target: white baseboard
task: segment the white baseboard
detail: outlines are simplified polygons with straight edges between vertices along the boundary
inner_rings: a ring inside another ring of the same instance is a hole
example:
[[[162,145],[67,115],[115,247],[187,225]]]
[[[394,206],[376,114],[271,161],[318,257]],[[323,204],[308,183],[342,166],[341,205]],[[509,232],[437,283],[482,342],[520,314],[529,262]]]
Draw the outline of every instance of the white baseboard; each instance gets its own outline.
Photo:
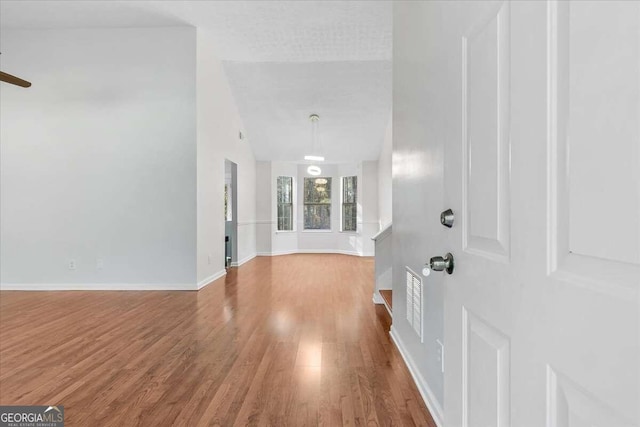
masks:
[[[8,283],[4,284],[0,284],[0,291],[194,291],[196,289],[193,283],[170,284],[159,284],[149,283],[151,284],[137,283],[131,284],[115,283],[111,284],[107,283],[81,283],[75,284],[53,283]]]
[[[435,422],[438,427],[444,427],[443,423],[444,415],[442,407],[436,398],[433,392],[430,388],[425,380],[420,373],[415,363],[409,354],[401,339],[392,325],[391,328],[390,335],[393,341],[405,362],[407,367],[410,372],[423,399]]]
[[[378,291],[379,290],[375,290],[373,294],[373,303],[376,304],[384,304],[384,300],[383,299],[380,295]]]
[[[354,251],[335,250],[329,249],[298,249],[296,250],[283,251],[269,252],[258,252],[256,256],[275,256],[295,254],[339,254],[362,257],[363,256],[370,256],[368,255],[364,255],[358,252]]]
[[[257,256],[257,252],[246,257],[238,262],[232,262],[231,265],[233,267],[238,267],[242,265],[251,260]]]
[[[354,251],[337,250],[329,249],[330,250],[324,249],[298,249],[297,253],[310,254],[338,254],[356,256],[361,256],[360,252]]]
[[[226,275],[226,269],[222,269],[224,270],[219,271],[208,277],[202,280],[197,283],[197,290],[199,290],[206,286],[210,284],[214,281]]]
[[[378,290],[375,290],[373,296],[373,303],[375,304],[379,304],[384,305],[387,311],[392,318],[393,316],[391,308],[384,299],[380,295]]]
[[[273,256],[288,255],[298,253],[297,251],[279,251],[275,252],[259,252],[258,251],[257,256]]]

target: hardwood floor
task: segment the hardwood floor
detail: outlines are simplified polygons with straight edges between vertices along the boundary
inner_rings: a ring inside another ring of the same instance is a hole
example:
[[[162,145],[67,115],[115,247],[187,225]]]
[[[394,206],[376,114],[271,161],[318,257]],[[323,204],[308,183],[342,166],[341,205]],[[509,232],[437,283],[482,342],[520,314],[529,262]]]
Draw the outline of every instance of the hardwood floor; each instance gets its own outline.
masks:
[[[393,291],[391,290],[380,290],[379,293],[387,306],[388,306],[390,311],[392,311],[392,306],[393,300],[392,295]]]
[[[257,258],[198,292],[0,292],[0,405],[65,405],[66,426],[199,426],[268,425],[279,426],[402,425],[435,426],[400,356],[389,337],[390,318],[384,307],[370,302],[373,289],[373,259],[339,255],[298,255]]]

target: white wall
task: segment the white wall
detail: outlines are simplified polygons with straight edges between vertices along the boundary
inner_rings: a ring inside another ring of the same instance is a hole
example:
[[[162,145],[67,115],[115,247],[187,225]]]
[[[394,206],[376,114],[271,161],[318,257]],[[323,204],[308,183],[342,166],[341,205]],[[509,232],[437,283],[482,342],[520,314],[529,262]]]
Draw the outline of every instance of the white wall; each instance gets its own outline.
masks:
[[[268,184],[270,197],[269,200],[269,214],[266,212],[258,212],[258,217],[266,219],[269,218],[269,223],[264,223],[257,225],[263,230],[268,229],[268,234],[264,230],[260,237],[267,237],[271,242],[271,252],[261,252],[260,255],[295,253],[298,249],[298,234],[299,226],[297,222],[299,215],[297,204],[299,197],[297,190],[293,192],[294,215],[294,231],[277,231],[277,212],[276,199],[277,189],[275,185],[278,176],[289,176],[293,177],[294,188],[298,187],[302,181],[298,178],[298,167],[296,163],[280,162],[271,162],[270,175],[265,175],[258,178]]]
[[[358,178],[359,194],[358,198],[359,209],[361,209],[362,215],[359,219],[358,229],[361,230],[362,239],[361,243],[362,247],[362,254],[369,256],[373,256],[375,252],[374,243],[371,237],[377,234],[380,229],[379,224],[379,208],[378,165],[378,161],[366,161],[361,163],[361,173]]]
[[[0,208],[0,283],[3,288],[44,289],[129,289],[192,288],[196,280],[196,188],[195,29],[175,28],[39,30],[3,30],[0,37],[3,69],[32,81],[33,85],[29,90],[2,83],[0,95],[2,118],[0,126],[1,147]],[[76,270],[69,270],[70,259],[76,260]]]
[[[8,30],[2,32],[3,67],[34,82],[28,90],[2,84],[2,116],[1,247],[1,282],[3,288],[58,289],[195,289],[224,274],[224,159],[228,159],[238,164],[238,256],[240,264],[255,256],[255,161],[247,140],[239,140],[238,132],[243,128],[221,63],[215,56],[215,45],[204,29],[180,28],[61,30]],[[67,268],[71,258],[78,264],[74,271]]]
[[[257,228],[259,255],[274,255],[303,252],[330,252],[366,256],[373,256],[373,242],[369,238],[378,232],[377,161],[343,164],[322,164],[322,177],[332,177],[332,202],[331,231],[304,231],[302,194],[304,178],[310,176],[306,171],[308,165],[289,162],[259,162],[257,184],[265,193],[268,187],[270,199],[266,200],[263,196],[258,196],[257,215],[258,221]],[[340,232],[340,217],[341,177],[356,175],[358,179],[358,232]],[[294,231],[277,231],[276,180],[278,176],[292,176],[294,180]]]
[[[256,164],[256,250],[258,254],[272,253],[272,241],[271,237],[273,220],[277,214],[272,214],[272,205],[271,162],[263,161],[258,161]]]
[[[303,199],[304,178],[313,177],[307,171],[307,165],[298,165],[296,193],[297,193],[296,207],[297,213],[296,224],[298,235],[298,251],[305,252],[340,251],[355,254],[359,253],[358,244],[360,240],[356,232],[340,232],[341,222],[341,210],[340,199],[341,185],[340,180],[341,176],[348,176],[357,175],[359,183],[361,182],[358,165],[339,165],[321,164],[322,172],[319,177],[332,178],[332,189],[331,230],[304,230]]]
[[[378,162],[378,192],[379,202],[378,207],[380,224],[381,230],[392,222],[392,143],[393,129],[392,120],[390,117],[386,130],[382,150]]]
[[[240,140],[239,135],[242,125],[224,70],[223,64],[216,57],[216,47],[213,39],[206,29],[198,28],[197,33],[197,177],[198,186],[197,233],[197,279],[199,288],[224,274],[224,239],[225,233],[224,210],[224,181],[225,175],[224,160],[228,159],[237,164],[237,177],[238,261],[240,265],[256,255],[256,163],[247,138]]]
[[[382,149],[378,162],[378,207],[380,230],[385,229],[392,221],[392,172],[393,136],[392,117],[390,117],[386,130]],[[391,289],[393,281],[393,254],[390,233],[386,233],[380,236],[375,246],[376,258],[376,290],[374,294],[374,298],[378,303],[382,303],[382,300],[376,292],[381,289]]]
[[[426,221],[438,221],[444,198],[442,172],[444,158],[441,129],[444,118],[437,100],[438,90],[445,67],[434,67],[441,62],[439,41],[437,37],[440,20],[430,14],[429,2],[404,2],[394,4],[393,69],[393,183],[393,221],[392,242],[393,264],[393,296],[396,301],[406,301],[406,266],[419,273],[428,257],[444,252],[440,243],[440,235],[431,233],[424,225]],[[423,283],[423,340],[420,339],[406,319],[406,304],[394,304],[394,319],[392,327],[392,336],[402,352],[415,362],[412,372],[420,390],[425,391],[432,409],[444,407],[444,387],[436,340],[443,342],[443,327],[444,289],[441,282],[426,279]],[[438,227],[436,231],[441,234],[445,229]],[[440,417],[437,409],[433,416]]]

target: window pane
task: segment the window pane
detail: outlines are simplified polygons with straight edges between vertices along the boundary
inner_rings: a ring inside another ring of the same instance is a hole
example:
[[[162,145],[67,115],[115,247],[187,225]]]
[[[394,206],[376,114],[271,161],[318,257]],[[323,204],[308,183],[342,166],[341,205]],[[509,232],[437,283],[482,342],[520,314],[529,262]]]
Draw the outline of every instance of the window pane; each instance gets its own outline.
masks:
[[[231,190],[228,184],[225,184],[224,189],[224,210],[225,220],[228,221],[232,221],[232,217]]]
[[[278,230],[292,230],[292,223],[293,225],[292,216],[292,204],[278,204]]]
[[[357,204],[343,204],[343,218],[342,231],[357,231]]]
[[[293,230],[293,215],[292,200],[293,186],[292,177],[279,176],[281,177],[277,177],[277,230],[287,230],[289,231]]]
[[[281,177],[283,176],[277,178],[277,199],[278,203],[292,203],[292,177]]]
[[[357,195],[357,176],[352,176],[350,177],[343,177],[343,203],[356,203]]]
[[[330,229],[330,222],[331,206],[326,204],[306,204],[304,207],[304,229],[317,229],[319,230]]]
[[[304,178],[304,229],[331,230],[331,222],[330,218],[331,212],[331,178],[325,177],[320,177],[316,178]]]
[[[342,177],[342,231],[357,231],[357,176],[350,176],[348,177]]]
[[[323,177],[316,178],[304,178],[304,203],[322,203],[331,204],[331,178]]]

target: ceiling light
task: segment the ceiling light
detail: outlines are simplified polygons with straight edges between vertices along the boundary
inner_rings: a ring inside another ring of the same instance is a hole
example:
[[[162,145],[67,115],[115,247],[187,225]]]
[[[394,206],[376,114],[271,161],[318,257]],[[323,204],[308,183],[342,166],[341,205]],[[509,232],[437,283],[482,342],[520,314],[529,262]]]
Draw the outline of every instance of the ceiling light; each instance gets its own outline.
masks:
[[[323,178],[317,178],[319,179],[315,179],[315,183],[319,185],[322,185],[327,184],[327,179]]]
[[[317,176],[321,174],[321,170],[320,167],[313,165],[312,165],[307,168],[307,172],[311,175],[313,176]]]
[[[306,155],[304,157],[305,160],[313,161],[317,161],[319,162],[324,161],[324,156],[319,154],[318,143],[318,136],[319,116],[316,114],[312,114],[308,117],[311,123],[311,146],[312,154]]]
[[[315,161],[320,161],[318,162],[324,161],[324,157],[322,156],[307,155],[303,158],[306,160]]]

